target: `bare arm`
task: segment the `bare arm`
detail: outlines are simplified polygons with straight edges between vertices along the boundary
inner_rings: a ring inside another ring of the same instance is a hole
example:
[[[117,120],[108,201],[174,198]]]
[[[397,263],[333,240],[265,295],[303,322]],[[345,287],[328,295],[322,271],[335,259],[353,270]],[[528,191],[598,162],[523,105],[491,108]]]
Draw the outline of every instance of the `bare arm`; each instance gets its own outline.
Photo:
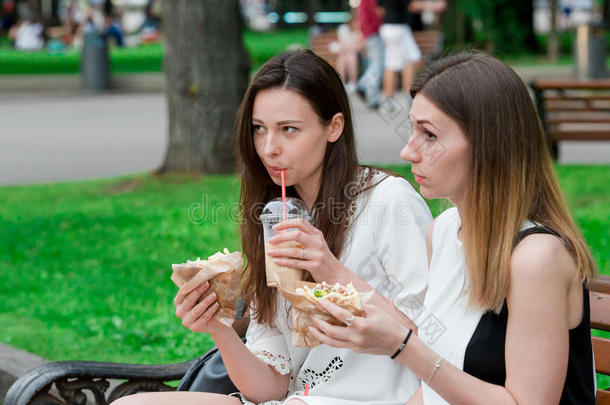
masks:
[[[216,344],[232,381],[239,390],[249,399],[257,403],[272,400],[279,400],[285,397],[289,382],[289,374],[282,375],[254,355],[242,342],[235,330],[223,324],[212,317],[218,308],[215,295],[211,293],[197,305],[196,300],[210,287],[207,282],[186,295],[178,293],[174,300],[177,316],[182,319],[184,326],[195,332],[204,333],[209,333]]]
[[[511,288],[507,297],[509,316],[505,351],[507,377],[505,386],[491,384],[478,379],[447,362],[443,361],[428,385],[451,404],[505,404],[510,405],[555,404],[559,402],[566,373],[569,347],[568,332],[568,311],[567,296],[570,283],[576,273],[576,265],[565,248],[557,238],[547,235],[532,235],[519,244],[512,256],[510,275]],[[350,328],[334,326],[317,319],[313,320],[317,328],[311,332],[325,343],[338,347],[347,347],[360,352],[390,355],[394,352],[406,334],[406,328],[393,324],[393,319],[376,308],[369,307],[365,318],[357,317]],[[396,359],[415,373],[425,382],[429,380],[439,356],[416,336],[412,336],[405,348]],[[322,303],[337,319],[344,319],[346,315],[341,308],[328,303]]]
[[[288,389],[290,374],[282,375],[270,366],[266,364],[252,353],[243,343],[236,333],[230,328],[226,328],[225,330],[211,336],[214,341],[217,345],[228,373],[232,381],[235,385],[247,398],[256,403],[272,400],[279,400],[285,397]]]
[[[452,404],[557,404],[560,399],[567,369],[569,338],[567,294],[570,281],[576,270],[576,265],[561,242],[555,237],[547,235],[535,235],[527,238],[518,246],[512,256],[510,275],[511,288],[507,298],[509,313],[505,352],[507,376],[505,387],[490,384],[477,379],[445,362],[438,370],[430,386]],[[416,338],[415,344],[398,358],[425,380],[431,373],[437,355]]]

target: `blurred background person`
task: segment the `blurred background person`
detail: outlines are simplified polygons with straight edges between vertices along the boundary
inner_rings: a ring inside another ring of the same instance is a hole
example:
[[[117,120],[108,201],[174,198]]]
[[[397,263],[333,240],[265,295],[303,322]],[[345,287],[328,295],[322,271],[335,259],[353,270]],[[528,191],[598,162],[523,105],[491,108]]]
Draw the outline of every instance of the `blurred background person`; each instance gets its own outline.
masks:
[[[0,32],[4,32],[7,33],[10,29],[16,22],[15,7],[15,0],[2,0],[2,13],[0,19]]]
[[[402,72],[402,92],[406,94],[413,80],[417,66],[422,58],[422,54],[413,37],[410,25],[413,18],[413,13],[420,13],[426,11],[439,12],[445,9],[447,3],[443,0],[437,1],[429,1],[421,0],[417,1],[405,0],[378,0],[378,14],[383,17],[383,23],[380,29],[380,34],[385,47],[385,67],[383,77],[383,97],[391,97],[396,89],[398,72]]]
[[[351,94],[355,92],[357,87],[359,63],[358,64],[359,53],[363,47],[363,42],[358,19],[357,12],[353,12],[350,21],[339,26],[337,30],[338,39],[337,44],[332,44],[338,52],[337,61],[337,69],[345,85],[347,92]]]
[[[45,43],[44,32],[44,26],[36,17],[27,3],[20,3],[18,6],[18,13],[21,18],[18,22],[11,27],[8,33],[9,39],[13,41],[16,49],[24,51],[34,51],[42,49]]]
[[[358,12],[361,32],[365,41],[366,57],[366,67],[358,83],[358,93],[364,97],[368,106],[372,108],[378,108],[380,95],[381,83],[384,67],[384,46],[379,33],[382,22],[377,9],[377,0],[361,0]]]

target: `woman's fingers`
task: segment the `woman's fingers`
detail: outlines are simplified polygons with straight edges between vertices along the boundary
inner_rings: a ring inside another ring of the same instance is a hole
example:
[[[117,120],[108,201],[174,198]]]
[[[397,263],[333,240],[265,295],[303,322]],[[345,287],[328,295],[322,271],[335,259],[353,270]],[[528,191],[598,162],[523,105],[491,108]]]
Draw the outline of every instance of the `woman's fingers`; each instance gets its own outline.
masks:
[[[322,343],[328,345],[332,347],[341,348],[351,348],[350,342],[343,340],[333,338],[323,333],[315,327],[309,327],[309,332]]]
[[[289,219],[282,222],[274,226],[274,230],[278,232],[286,229],[293,228],[297,228],[306,233],[312,235],[314,235],[320,231],[316,228],[304,218],[297,218],[295,219]]]
[[[181,305],[186,305],[190,304],[191,308],[197,300],[201,295],[210,286],[207,280],[198,287],[187,294],[184,294],[179,290],[174,299],[174,305],[177,307]]]
[[[197,302],[202,295],[209,287],[209,283],[206,281],[199,287],[192,291],[183,298],[182,302],[176,306],[176,316],[182,319],[197,303]]]
[[[309,261],[293,259],[281,258],[275,258],[274,261],[278,266],[291,268],[294,269],[298,269],[305,270],[313,274],[316,268],[316,263],[314,263]]]
[[[312,236],[300,230],[292,230],[286,231],[279,232],[269,239],[269,242],[273,245],[275,245],[286,242],[298,242],[305,246],[309,245],[313,240]]]
[[[216,293],[211,293],[206,297],[198,304],[196,305],[189,311],[186,314],[182,319],[183,326],[187,326],[202,318],[205,313],[213,306],[214,301],[216,301]]]
[[[338,320],[346,324],[352,325],[357,322],[359,322],[359,317],[355,317],[352,313],[331,302],[327,300],[320,300],[319,303],[322,307],[334,317]]]
[[[210,306],[201,316],[192,323],[190,327],[194,330],[202,330],[211,319],[214,314],[215,314],[219,307],[219,303],[216,302]]]
[[[314,326],[321,332],[327,336],[334,339],[341,340],[345,341],[350,339],[350,331],[344,326],[339,326],[333,325],[329,323],[314,316],[310,318]]]
[[[268,255],[274,257],[289,257],[296,258],[300,259],[300,258],[303,253],[303,248],[297,247],[292,247],[290,248],[277,248],[269,249],[267,252]]]

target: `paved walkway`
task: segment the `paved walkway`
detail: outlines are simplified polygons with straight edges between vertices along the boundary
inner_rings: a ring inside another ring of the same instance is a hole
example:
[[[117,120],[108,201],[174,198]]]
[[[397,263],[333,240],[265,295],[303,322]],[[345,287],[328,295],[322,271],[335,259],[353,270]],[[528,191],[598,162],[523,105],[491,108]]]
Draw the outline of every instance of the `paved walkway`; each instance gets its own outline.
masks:
[[[94,178],[146,171],[156,168],[161,164],[166,144],[167,119],[164,93],[154,93],[90,95],[79,93],[45,93],[41,95],[32,94],[0,95],[0,122],[2,126],[0,137],[0,184],[32,183]]]
[[[167,114],[164,94],[160,92],[91,94],[75,91],[63,92],[47,92],[41,93],[0,93],[0,185],[48,182],[94,178],[148,171],[159,167],[162,162],[167,141]],[[371,111],[355,96],[352,101],[360,160],[366,163],[401,163],[399,152],[405,142],[407,107],[406,99],[399,99],[392,110]],[[564,162],[597,162],[610,163],[610,142],[574,143],[562,145],[561,153]]]

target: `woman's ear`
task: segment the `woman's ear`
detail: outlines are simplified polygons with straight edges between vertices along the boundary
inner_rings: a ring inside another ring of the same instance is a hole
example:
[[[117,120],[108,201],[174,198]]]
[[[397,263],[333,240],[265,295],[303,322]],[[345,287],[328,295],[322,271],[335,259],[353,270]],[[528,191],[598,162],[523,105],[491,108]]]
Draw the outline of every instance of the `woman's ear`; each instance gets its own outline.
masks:
[[[343,113],[336,113],[333,117],[328,127],[328,134],[327,141],[333,143],[337,141],[343,133],[344,125],[344,117]]]

